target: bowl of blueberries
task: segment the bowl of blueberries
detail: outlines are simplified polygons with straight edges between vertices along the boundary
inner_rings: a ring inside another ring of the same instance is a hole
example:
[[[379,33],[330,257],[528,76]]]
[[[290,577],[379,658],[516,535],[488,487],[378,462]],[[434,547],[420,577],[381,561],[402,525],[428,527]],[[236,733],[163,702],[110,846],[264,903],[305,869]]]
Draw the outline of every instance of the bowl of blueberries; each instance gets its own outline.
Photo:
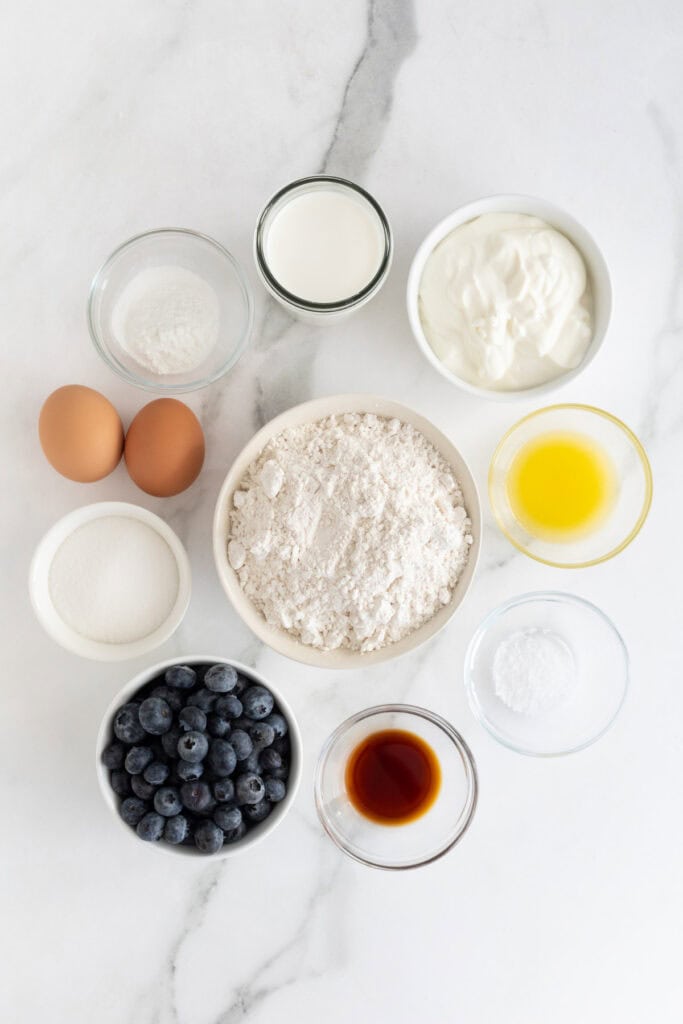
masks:
[[[301,735],[291,710],[277,690],[252,669],[222,657],[195,657],[165,661],[143,671],[122,689],[104,715],[97,741],[97,773],[103,797],[117,820],[131,836],[167,852],[194,856],[201,855],[228,856],[253,844],[273,830],[293,802],[301,778]]]

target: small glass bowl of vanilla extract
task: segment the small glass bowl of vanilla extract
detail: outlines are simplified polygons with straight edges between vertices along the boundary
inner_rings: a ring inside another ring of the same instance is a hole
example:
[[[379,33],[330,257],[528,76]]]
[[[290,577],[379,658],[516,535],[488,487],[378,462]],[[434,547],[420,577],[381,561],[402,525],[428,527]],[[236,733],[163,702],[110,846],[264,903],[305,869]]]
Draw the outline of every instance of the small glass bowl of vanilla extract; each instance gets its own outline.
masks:
[[[335,844],[353,859],[370,866],[396,870],[417,867],[438,859],[456,844],[470,825],[477,803],[478,788],[476,766],[467,744],[449,722],[432,712],[417,706],[394,704],[369,708],[344,721],[326,741],[320,755],[315,776],[315,803],[323,827]]]

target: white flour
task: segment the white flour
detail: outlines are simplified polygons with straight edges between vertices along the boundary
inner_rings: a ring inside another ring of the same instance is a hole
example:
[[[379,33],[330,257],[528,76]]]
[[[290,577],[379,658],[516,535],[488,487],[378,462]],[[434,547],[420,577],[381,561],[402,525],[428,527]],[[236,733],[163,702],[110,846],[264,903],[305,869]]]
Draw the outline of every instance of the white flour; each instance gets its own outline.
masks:
[[[368,652],[399,640],[427,621],[449,600],[467,561],[473,536],[459,485],[446,461],[420,432],[408,424],[367,414],[344,414],[285,431],[272,440],[248,470],[233,497],[227,554],[244,591],[270,624],[287,631],[306,644],[325,650],[343,648]]]
[[[125,287],[114,307],[112,315],[112,332],[123,349],[139,364],[155,374],[176,374],[193,370],[203,363],[216,344],[219,324],[219,301],[213,288],[197,274],[178,266],[158,266],[142,269]]]

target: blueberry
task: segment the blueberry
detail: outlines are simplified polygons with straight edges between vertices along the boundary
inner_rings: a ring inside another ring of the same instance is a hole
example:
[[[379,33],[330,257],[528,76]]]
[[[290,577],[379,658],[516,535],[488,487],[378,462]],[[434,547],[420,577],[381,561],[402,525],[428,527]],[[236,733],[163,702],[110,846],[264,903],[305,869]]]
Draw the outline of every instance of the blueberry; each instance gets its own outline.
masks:
[[[169,767],[165,764],[159,761],[153,761],[144,769],[143,776],[144,780],[151,785],[160,786],[168,780],[169,776]]]
[[[154,807],[157,812],[165,817],[171,817],[179,813],[182,809],[182,805],[180,796],[177,790],[171,787],[163,787],[158,789],[154,796]]]
[[[133,793],[142,800],[148,800],[152,799],[157,787],[147,782],[142,775],[135,775],[130,778],[130,783]]]
[[[229,693],[234,689],[237,683],[238,677],[237,671],[231,666],[222,664],[216,664],[209,668],[204,677],[204,686],[210,690],[222,694]]]
[[[290,751],[290,743],[289,736],[281,737],[276,737],[272,745],[273,749],[283,756],[288,756]]]
[[[124,743],[133,744],[138,742],[143,739],[145,735],[145,731],[140,722],[139,715],[139,703],[132,702],[121,707],[116,713],[114,719],[113,728],[115,736]]]
[[[286,787],[284,781],[270,776],[264,779],[265,791],[265,797],[272,803],[277,803],[284,799],[286,792]]]
[[[164,752],[168,758],[173,759],[178,757],[177,745],[181,735],[181,731],[176,725],[161,737],[161,745]]]
[[[269,777],[279,780],[284,781],[288,779],[289,773],[289,767],[283,763],[283,767],[276,769],[271,769],[268,773]]]
[[[176,689],[185,690],[191,689],[196,684],[196,673],[191,667],[183,665],[174,665],[167,669],[164,676],[165,681],[168,686]]]
[[[145,841],[157,841],[161,838],[164,827],[164,818],[157,813],[151,812],[147,812],[141,819],[137,825],[136,831],[138,836]]]
[[[283,715],[277,712],[273,712],[265,718],[265,722],[274,728],[276,737],[281,738],[287,734],[288,730],[288,725],[286,720]]]
[[[196,781],[186,783],[181,787],[180,794],[183,805],[189,810],[195,812],[203,811],[209,807],[213,798],[209,786],[204,782]]]
[[[125,770],[132,775],[140,775],[153,759],[153,752],[149,747],[143,746],[134,746],[129,749],[125,759]]]
[[[241,762],[240,767],[241,771],[258,774],[260,770],[260,764],[259,759],[260,751],[254,749],[248,757]]]
[[[199,707],[193,706],[186,706],[179,713],[178,718],[181,729],[185,731],[191,731],[204,732],[207,725],[207,718],[205,713]]]
[[[228,694],[227,696],[221,697],[216,701],[215,708],[216,713],[225,718],[231,720],[241,717],[243,713],[243,704],[235,694]]]
[[[221,848],[223,844],[223,832],[213,821],[207,820],[197,827],[194,834],[195,845],[200,852],[208,854],[212,854],[218,852]]]
[[[236,751],[228,740],[218,738],[211,741],[207,761],[216,778],[226,777],[232,774],[235,768],[237,761]]]
[[[208,740],[204,734],[196,731],[190,731],[181,736],[178,741],[177,750],[180,757],[184,760],[194,764],[203,760],[207,753],[209,748]]]
[[[179,814],[166,820],[163,833],[163,839],[167,842],[173,845],[177,845],[183,843],[189,833],[189,823],[183,815]]]
[[[244,676],[238,673],[237,681],[233,692],[237,696],[241,698],[241,696],[246,689],[251,685],[251,680]]]
[[[244,809],[245,816],[250,823],[256,824],[266,819],[272,810],[272,806],[267,799],[262,799],[259,803],[246,805]]]
[[[213,708],[219,696],[207,689],[202,688],[196,691],[189,696],[186,703],[190,707],[197,707],[206,713],[210,712]]]
[[[241,774],[236,782],[236,798],[238,804],[243,805],[257,804],[264,798],[265,790],[264,784],[260,776],[253,773]]]
[[[128,825],[132,827],[136,827],[142,818],[147,812],[148,808],[146,803],[138,798],[134,797],[128,797],[122,801],[119,810],[120,815],[123,821]]]
[[[259,721],[254,723],[250,730],[250,735],[254,748],[261,749],[270,746],[275,738],[275,731],[272,725],[268,724],[264,721]]]
[[[281,755],[271,747],[262,751],[260,755],[260,765],[263,772],[268,773],[281,769],[283,765],[283,760]]]
[[[230,778],[223,778],[213,782],[213,794],[218,803],[232,801],[234,798],[234,781]]]
[[[113,742],[102,752],[101,759],[103,765],[110,770],[117,770],[123,767],[125,756],[125,748],[120,742]]]
[[[166,685],[157,685],[148,696],[163,698],[175,714],[182,708],[183,700],[181,693],[177,689],[173,689]]]
[[[236,842],[246,834],[247,830],[246,824],[242,821],[237,829],[224,833],[224,842],[227,844]]]
[[[131,785],[130,777],[124,770],[113,770],[110,776],[110,783],[113,791],[119,796],[124,797],[130,793]]]
[[[243,715],[232,721],[232,729],[239,729],[246,732],[249,732],[255,723],[255,721]]]
[[[173,713],[166,701],[158,697],[148,697],[141,703],[139,711],[139,720],[146,732],[153,735],[161,735],[167,732],[171,727],[173,719]]]
[[[176,768],[177,777],[184,782],[192,782],[198,780],[202,775],[204,771],[204,765],[202,762],[194,763],[182,760],[178,760]]]
[[[219,806],[215,811],[213,817],[214,822],[226,833],[238,828],[242,821],[242,813],[239,808],[232,806]]]
[[[208,805],[200,811],[195,812],[195,816],[199,818],[211,818],[218,805],[214,798],[212,796]]]
[[[230,738],[230,743],[234,749],[237,759],[241,761],[249,757],[253,749],[253,743],[248,733],[240,729],[233,729]]]
[[[228,736],[231,731],[231,725],[226,719],[215,713],[210,713],[207,719],[207,730],[212,737],[217,738],[224,738]]]
[[[255,685],[248,688],[241,697],[245,713],[248,717],[258,720],[266,718],[273,711],[274,703],[274,699],[272,695],[268,690],[261,686]]]

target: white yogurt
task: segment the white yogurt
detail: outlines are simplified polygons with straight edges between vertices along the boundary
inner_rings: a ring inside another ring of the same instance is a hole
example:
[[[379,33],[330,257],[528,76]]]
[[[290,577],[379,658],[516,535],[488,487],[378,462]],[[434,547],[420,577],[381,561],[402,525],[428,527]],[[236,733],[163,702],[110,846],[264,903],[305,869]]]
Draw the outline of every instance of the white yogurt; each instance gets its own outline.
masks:
[[[580,364],[592,340],[592,295],[583,258],[568,238],[540,218],[515,213],[487,213],[454,229],[436,247],[425,264],[419,288],[419,312],[425,336],[438,358],[458,377],[474,385],[495,390],[514,390],[532,387],[552,380]]]

